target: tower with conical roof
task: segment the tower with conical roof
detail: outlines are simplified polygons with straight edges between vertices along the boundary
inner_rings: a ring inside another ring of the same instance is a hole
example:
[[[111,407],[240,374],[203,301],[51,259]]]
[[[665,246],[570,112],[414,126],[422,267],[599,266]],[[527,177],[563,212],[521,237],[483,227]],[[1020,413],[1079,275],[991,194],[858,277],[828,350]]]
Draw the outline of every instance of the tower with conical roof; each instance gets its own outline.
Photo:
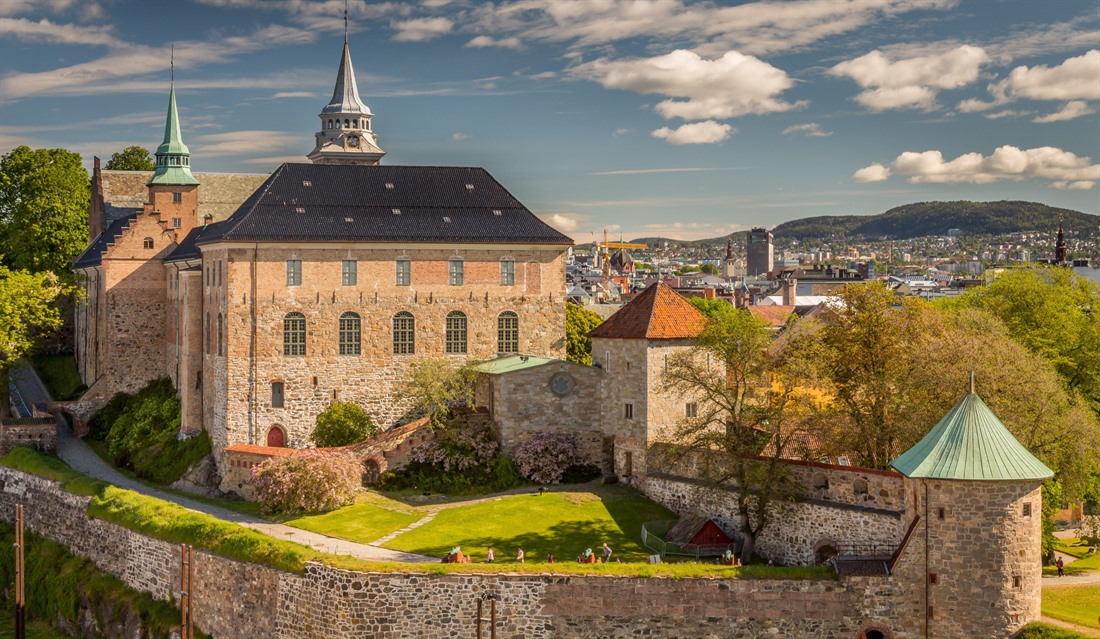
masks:
[[[972,379],[970,392],[919,442],[891,463],[906,477],[906,489],[915,510],[905,568],[912,583],[920,584],[922,637],[1009,637],[1026,624],[1040,618],[1041,582],[1041,483],[1054,473],[1020,444],[975,392]]]
[[[1068,263],[1067,256],[1067,250],[1063,222],[1064,219],[1060,218],[1058,231],[1056,240],[1054,264],[1063,265]]]
[[[198,224],[198,196],[199,182],[191,172],[189,147],[183,142],[174,86],[174,60],[163,142],[156,148],[154,173],[147,184],[148,199],[145,205],[145,213],[156,217],[163,229],[173,235],[173,240],[177,241]]]
[[[385,152],[378,145],[377,137],[372,128],[373,113],[360,99],[349,50],[347,34],[347,13],[345,8],[345,29],[343,50],[332,98],[320,113],[321,130],[315,134],[316,146],[307,156],[314,164],[355,164],[378,165]]]

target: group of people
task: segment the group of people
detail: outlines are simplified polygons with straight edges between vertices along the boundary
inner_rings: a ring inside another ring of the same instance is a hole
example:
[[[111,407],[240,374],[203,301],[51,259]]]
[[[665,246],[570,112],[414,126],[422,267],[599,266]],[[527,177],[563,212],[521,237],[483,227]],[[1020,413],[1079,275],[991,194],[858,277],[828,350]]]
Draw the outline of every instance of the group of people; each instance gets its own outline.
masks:
[[[587,548],[582,555],[577,557],[577,563],[608,563],[613,552],[605,541],[601,550],[602,560],[598,558],[591,548]],[[443,558],[442,563],[472,563],[472,557],[462,553],[461,547],[456,546]],[[517,547],[515,563],[525,563],[525,550],[521,547]],[[490,547],[486,553],[486,563],[495,563],[495,551]],[[546,562],[551,563],[557,562],[553,553],[547,555]]]

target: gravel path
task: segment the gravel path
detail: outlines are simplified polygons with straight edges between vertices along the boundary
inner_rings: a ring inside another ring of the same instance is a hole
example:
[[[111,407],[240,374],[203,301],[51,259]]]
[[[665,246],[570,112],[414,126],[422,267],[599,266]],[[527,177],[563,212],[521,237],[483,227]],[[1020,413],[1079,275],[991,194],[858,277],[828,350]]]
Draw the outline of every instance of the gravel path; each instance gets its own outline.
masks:
[[[273,537],[303,544],[323,552],[340,555],[348,555],[365,560],[413,563],[439,563],[439,558],[397,551],[339,539],[272,522],[156,489],[124,476],[98,456],[81,440],[72,436],[71,430],[63,418],[58,417],[57,455],[71,467],[89,476],[129,490],[170,502],[190,510],[203,513],[259,531]],[[32,369],[25,366],[12,370],[13,384],[24,401],[28,404],[49,401],[49,394]]]

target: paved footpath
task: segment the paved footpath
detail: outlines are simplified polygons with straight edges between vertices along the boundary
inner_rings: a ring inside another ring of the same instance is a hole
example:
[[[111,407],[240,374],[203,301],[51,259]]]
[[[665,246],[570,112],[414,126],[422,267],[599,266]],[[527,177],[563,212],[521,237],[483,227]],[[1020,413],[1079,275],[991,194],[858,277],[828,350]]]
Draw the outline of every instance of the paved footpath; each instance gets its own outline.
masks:
[[[272,537],[304,544],[322,552],[340,555],[348,555],[365,560],[413,563],[440,563],[439,558],[397,551],[335,538],[272,522],[156,489],[124,476],[94,453],[83,441],[73,436],[64,418],[58,417],[57,455],[71,467],[89,476],[129,490],[170,502],[190,510],[203,513],[262,532]],[[23,366],[12,370],[11,377],[14,385],[27,405],[50,400],[48,392],[31,368]]]

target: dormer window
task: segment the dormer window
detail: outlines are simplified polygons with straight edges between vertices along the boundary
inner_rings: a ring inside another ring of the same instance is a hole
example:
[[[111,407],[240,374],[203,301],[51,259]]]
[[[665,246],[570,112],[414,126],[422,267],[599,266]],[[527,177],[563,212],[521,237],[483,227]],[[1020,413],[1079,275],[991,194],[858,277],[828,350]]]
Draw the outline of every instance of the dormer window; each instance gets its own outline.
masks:
[[[154,249],[154,240],[150,237],[146,237],[143,241],[143,249]]]
[[[385,182],[385,188],[389,190],[393,190],[395,187],[393,183],[391,183],[387,182],[386,184]]]
[[[472,191],[475,188],[473,184],[466,184],[465,187],[468,191]]]

